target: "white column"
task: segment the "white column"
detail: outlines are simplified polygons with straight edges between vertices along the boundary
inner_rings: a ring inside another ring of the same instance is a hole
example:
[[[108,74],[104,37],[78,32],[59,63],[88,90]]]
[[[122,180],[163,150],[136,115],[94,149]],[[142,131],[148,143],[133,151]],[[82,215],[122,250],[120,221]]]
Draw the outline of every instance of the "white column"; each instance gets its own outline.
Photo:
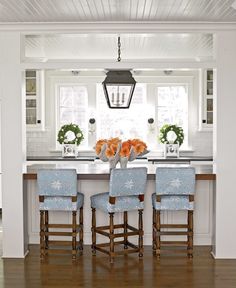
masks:
[[[1,129],[2,133],[1,137],[2,145],[2,179],[3,201],[3,257],[24,257],[25,252],[24,241],[23,200],[23,189],[22,172],[23,162],[25,158],[25,121],[23,105],[25,99],[22,98],[22,74],[20,66],[20,33],[10,32],[0,32],[0,97],[2,101]]]
[[[236,258],[236,247],[235,243],[236,235],[236,190],[235,186],[236,172],[236,151],[236,134],[235,130],[236,116],[236,32],[232,31],[233,32],[226,31],[217,33],[216,40],[217,74],[217,101],[216,105],[217,107],[214,120],[215,122],[214,132],[216,164],[217,179],[216,183],[215,206],[215,235],[213,251],[215,258]]]

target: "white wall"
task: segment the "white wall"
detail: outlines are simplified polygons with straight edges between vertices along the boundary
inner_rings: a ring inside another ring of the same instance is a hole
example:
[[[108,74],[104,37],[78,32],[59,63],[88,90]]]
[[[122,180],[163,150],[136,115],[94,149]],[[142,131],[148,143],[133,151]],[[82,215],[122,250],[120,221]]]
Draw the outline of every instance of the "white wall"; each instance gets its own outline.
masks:
[[[9,33],[0,32],[0,96],[2,104],[2,140],[2,190],[3,194],[2,198],[3,204],[3,257],[24,257],[25,251],[24,243],[23,200],[23,182],[22,178],[23,164],[25,157],[25,125],[23,104],[26,100],[22,96],[22,74],[20,64],[20,33],[13,32]]]
[[[143,81],[142,77],[146,78],[147,82],[149,82],[156,77],[156,81],[173,81],[172,78],[185,76],[193,78],[193,87],[189,115],[189,121],[190,143],[192,151],[181,153],[187,155],[194,155],[207,156],[212,155],[212,132],[199,131],[199,99],[202,94],[202,90],[200,86],[199,71],[195,70],[196,71],[174,71],[171,76],[166,76],[162,71],[139,73],[136,77],[137,81]],[[89,72],[80,73],[78,76],[74,77],[68,72],[48,71],[46,74],[46,89],[45,93],[46,113],[45,112],[46,117],[45,121],[46,125],[45,131],[37,131],[27,132],[27,155],[32,156],[44,156],[56,155],[53,151],[55,148],[55,102],[53,99],[54,95],[54,91],[51,87],[51,82],[53,81],[53,77],[60,77],[63,79],[67,79],[68,82],[82,81],[80,77],[87,76],[100,76],[104,79],[104,74],[98,73],[87,74]],[[148,95],[149,98],[155,98],[155,95]],[[157,140],[157,135],[153,137]],[[90,146],[93,147],[94,143]],[[148,74],[151,77],[147,77]],[[90,152],[84,152],[87,154]]]
[[[236,158],[235,150],[236,136],[234,126],[236,122],[236,115],[235,111],[236,103],[235,85],[236,75],[236,34],[233,30],[232,32],[221,32],[217,33],[216,43],[217,63],[217,104],[216,102],[217,109],[215,115],[215,120],[216,118],[214,130],[216,140],[214,149],[216,152],[216,160],[215,158],[217,176],[215,200],[215,242],[214,253],[216,258],[236,258],[236,247],[235,243],[236,235],[236,224],[235,226],[236,212],[235,205],[236,201],[235,180],[236,170],[235,166]]]

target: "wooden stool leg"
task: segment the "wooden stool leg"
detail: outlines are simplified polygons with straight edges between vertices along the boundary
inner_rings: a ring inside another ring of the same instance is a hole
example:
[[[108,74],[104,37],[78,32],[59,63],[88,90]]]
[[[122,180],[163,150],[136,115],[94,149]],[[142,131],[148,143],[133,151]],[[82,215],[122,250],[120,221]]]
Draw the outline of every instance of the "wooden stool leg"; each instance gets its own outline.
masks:
[[[80,239],[79,243],[80,243],[79,249],[82,250],[83,250],[83,207],[81,207],[80,210],[79,222],[80,224],[79,239]]]
[[[153,252],[156,253],[156,248],[157,250],[156,243],[156,237],[157,239],[156,235],[157,237],[156,232],[156,211],[153,207],[153,242],[152,244]]]
[[[77,213],[78,212],[74,211],[72,213],[72,260],[75,260],[76,258],[77,248],[76,241],[77,243],[76,238],[76,233],[77,235],[76,226],[77,226],[76,219]]]
[[[193,257],[193,211],[188,211],[188,247],[187,249],[188,257],[191,258]]]
[[[139,216],[138,224],[139,228],[139,239],[138,243],[139,249],[139,257],[142,257],[143,255],[143,221],[142,216],[143,210],[138,210]]]
[[[158,209],[156,212],[156,234],[157,232],[156,239],[156,251],[157,257],[160,257],[160,247],[161,249],[160,245],[161,247],[160,242],[161,242],[160,239],[160,225],[161,227],[160,222],[160,212]]]
[[[128,214],[126,210],[124,213],[124,249],[127,249],[128,247],[127,243],[128,241],[127,233],[128,231],[127,227],[128,223]]]
[[[49,212],[47,211],[45,211],[45,231],[46,233],[49,232],[48,226],[49,222]],[[49,239],[49,236],[47,235],[45,235],[45,249],[49,249],[48,243]]]
[[[94,256],[96,253],[96,230],[95,232],[96,226],[96,209],[94,208],[92,208],[92,230],[91,228],[92,232],[92,252]]]
[[[109,213],[110,219],[110,230],[109,228],[110,232],[110,254],[109,252],[110,258],[110,263],[113,263],[114,261],[114,213]]]
[[[44,259],[45,255],[45,233],[44,228],[45,224],[44,217],[44,211],[41,210],[40,213],[40,258],[43,259]]]

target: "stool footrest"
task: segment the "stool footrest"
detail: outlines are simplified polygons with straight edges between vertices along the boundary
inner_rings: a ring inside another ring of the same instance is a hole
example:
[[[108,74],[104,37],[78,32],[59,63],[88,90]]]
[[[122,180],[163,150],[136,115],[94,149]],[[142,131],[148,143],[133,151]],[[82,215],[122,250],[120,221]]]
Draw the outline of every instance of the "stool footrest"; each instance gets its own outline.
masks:
[[[188,226],[187,224],[162,224],[161,223],[160,228],[186,228],[187,230]]]
[[[186,241],[160,241],[160,244],[163,246],[187,246],[188,244],[188,242]]]
[[[132,248],[133,249],[126,249],[118,251],[112,252],[118,255],[127,254],[135,253],[139,252],[139,250],[138,246],[134,245],[134,244],[129,242],[125,243],[125,241],[118,241],[114,242],[114,245],[126,244],[128,246]],[[94,247],[94,249],[99,250],[97,251],[103,252],[109,255],[110,254],[109,250],[104,249],[103,247],[109,247],[110,245],[110,243],[99,243],[101,244],[96,244]]]
[[[53,231],[49,232],[40,232],[40,236],[42,233],[42,235],[49,236],[75,236],[79,233],[77,232],[64,232]]]
[[[71,228],[72,230],[73,226],[72,224],[48,224],[48,226],[47,224],[48,228],[67,228],[67,229]],[[80,227],[79,223],[77,226],[76,224],[76,228],[80,228]],[[45,225],[44,226],[45,228]]]
[[[156,235],[187,235],[192,236],[193,234],[193,232],[191,232],[185,231],[187,232],[181,231],[182,232],[178,231],[161,231],[156,233],[158,234]]]

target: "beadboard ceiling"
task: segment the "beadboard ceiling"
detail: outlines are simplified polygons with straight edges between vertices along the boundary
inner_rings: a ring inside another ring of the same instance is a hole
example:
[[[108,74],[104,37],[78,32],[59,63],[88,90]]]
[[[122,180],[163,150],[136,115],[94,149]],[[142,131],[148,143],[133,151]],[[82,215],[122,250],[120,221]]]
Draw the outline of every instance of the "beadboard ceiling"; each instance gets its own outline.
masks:
[[[155,21],[179,21],[183,22],[187,21],[202,22],[236,22],[236,10],[232,8],[232,5],[236,7],[235,0],[0,0],[0,23],[12,22],[16,23],[37,22],[95,22],[100,21],[104,22],[109,21],[146,21],[150,22]]]
[[[120,34],[121,42],[121,57],[123,62],[124,60],[141,59],[145,60],[152,59],[184,59],[205,60],[210,59],[213,53],[213,38],[212,34],[200,34],[196,33],[190,34],[168,34]],[[113,34],[97,34],[93,35],[89,34],[61,34],[47,35],[30,35],[26,36],[25,46],[26,48],[26,57],[33,58],[60,59],[81,59],[86,60],[101,59],[110,59],[116,61],[118,52],[117,39],[117,35]]]

